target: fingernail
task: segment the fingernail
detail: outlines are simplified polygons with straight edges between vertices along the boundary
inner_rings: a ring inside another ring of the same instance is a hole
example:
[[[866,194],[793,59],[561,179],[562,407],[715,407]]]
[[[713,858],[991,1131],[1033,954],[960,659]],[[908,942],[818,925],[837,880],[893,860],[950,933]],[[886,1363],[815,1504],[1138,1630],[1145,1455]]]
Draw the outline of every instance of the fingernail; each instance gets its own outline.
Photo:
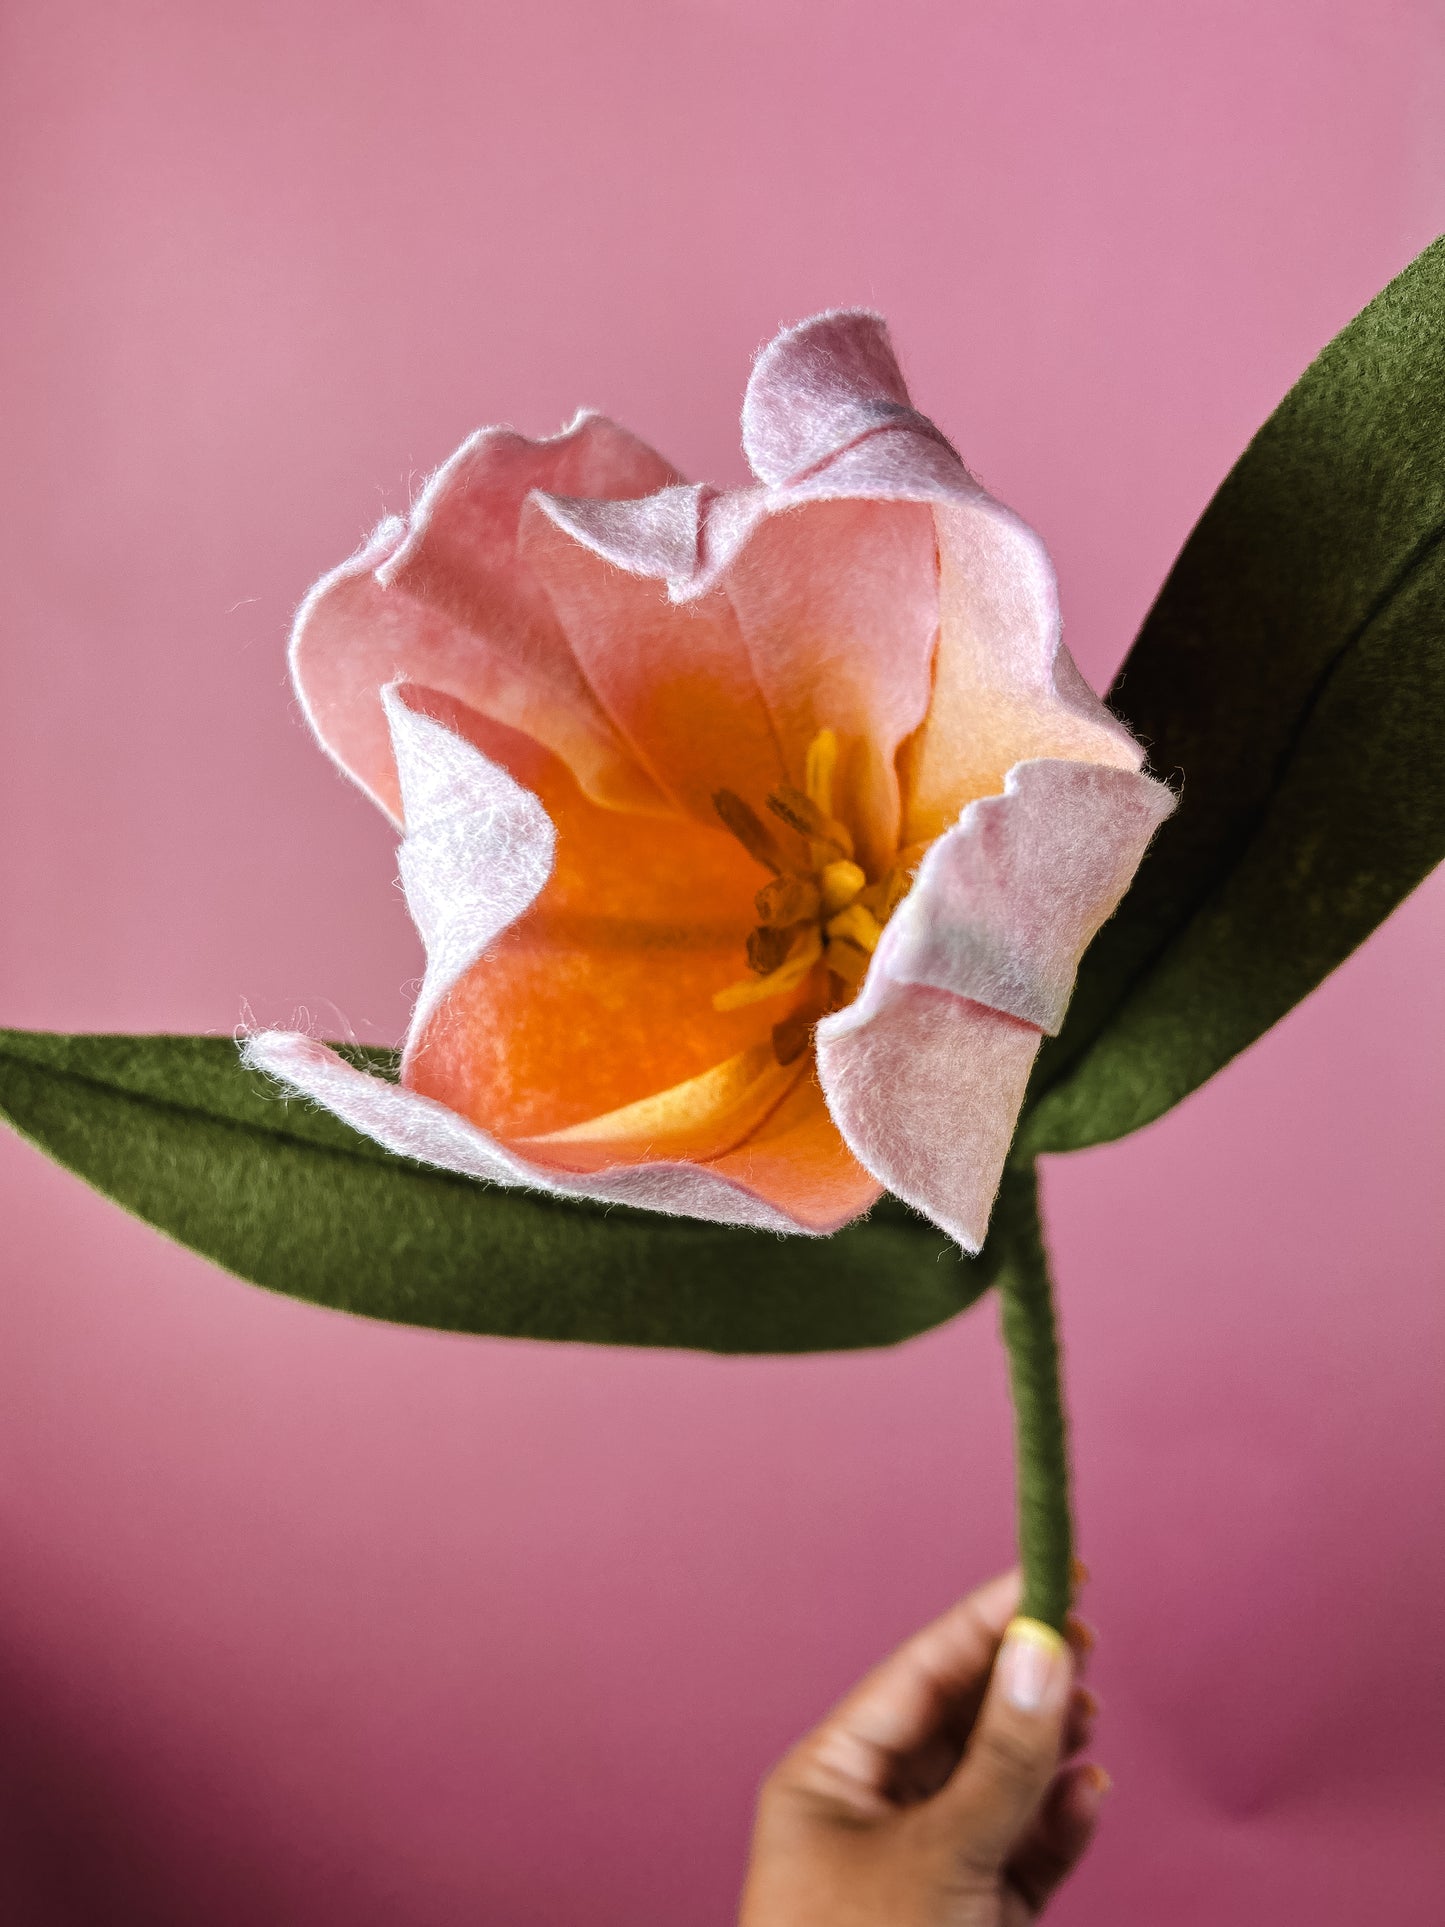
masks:
[[[1071,1563],[1072,1580],[1076,1587],[1081,1587],[1087,1584],[1091,1577],[1090,1569],[1083,1559],[1075,1555]]]
[[[998,1662],[998,1674],[1005,1698],[1018,1710],[1029,1713],[1039,1712],[1067,1664],[1065,1642],[1053,1628],[1031,1618],[1017,1617],[1008,1624]]]
[[[1097,1695],[1088,1686],[1077,1686],[1074,1690],[1074,1704],[1083,1715],[1091,1720],[1097,1717],[1101,1709],[1101,1703]]]
[[[1112,1778],[1101,1765],[1090,1763],[1082,1769],[1078,1776],[1078,1782],[1085,1792],[1089,1805],[1095,1808],[1100,1805],[1113,1786]]]
[[[1091,1654],[1098,1642],[1098,1636],[1094,1627],[1079,1615],[1071,1612],[1066,1619],[1066,1631],[1070,1642],[1078,1647],[1083,1654]]]

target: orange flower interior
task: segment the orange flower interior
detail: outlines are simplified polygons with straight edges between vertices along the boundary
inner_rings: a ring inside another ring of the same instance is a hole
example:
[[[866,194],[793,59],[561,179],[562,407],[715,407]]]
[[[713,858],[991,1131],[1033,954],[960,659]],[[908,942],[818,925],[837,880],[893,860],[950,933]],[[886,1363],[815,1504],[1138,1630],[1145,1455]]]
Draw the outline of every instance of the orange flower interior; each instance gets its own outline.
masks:
[[[789,1065],[806,1050],[818,1018],[848,1002],[863,979],[886,922],[908,892],[923,845],[899,852],[881,875],[871,880],[857,860],[844,799],[835,799],[838,747],[835,732],[827,728],[818,733],[807,750],[804,790],[784,784],[767,795],[767,806],[781,828],[774,830],[735,792],[720,789],[712,799],[720,819],[760,866],[773,874],[754,899],[759,920],[746,942],[749,975],[715,994],[713,1008],[725,1012],[810,987],[812,992],[772,1029],[773,1051],[779,1065]]]
[[[814,1024],[853,998],[888,919],[910,889],[923,844],[900,851],[872,878],[856,859],[846,796],[835,795],[839,743],[832,729],[816,734],[807,751],[803,789],[781,785],[766,797],[771,824],[732,790],[717,791],[713,803],[723,824],[769,877],[755,896],[756,925],[745,939],[749,975],[717,991],[710,1000],[718,1013],[733,1013],[778,997],[789,1005],[768,1036],[700,1073],[639,1100],[560,1129],[512,1140],[530,1154],[572,1170],[597,1169],[612,1163],[672,1157],[724,1162],[746,1144],[754,1164],[776,1135],[819,1194],[872,1186],[836,1133],[819,1091],[804,1077]]]

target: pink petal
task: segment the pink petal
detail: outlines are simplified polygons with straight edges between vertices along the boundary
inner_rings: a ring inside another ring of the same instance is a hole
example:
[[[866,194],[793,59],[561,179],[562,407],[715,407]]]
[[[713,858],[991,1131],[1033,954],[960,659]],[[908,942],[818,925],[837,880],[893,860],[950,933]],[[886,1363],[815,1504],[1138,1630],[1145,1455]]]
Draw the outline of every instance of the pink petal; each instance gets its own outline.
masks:
[[[381,693],[390,725],[407,834],[397,858],[408,907],[426,949],[427,967],[410,1028],[418,1036],[444,997],[500,933],[521,917],[541,892],[553,870],[555,830],[540,802],[501,768],[440,723],[408,706],[404,691],[392,685]]]
[[[633,574],[677,582],[689,581],[698,567],[702,507],[717,492],[704,484],[677,484],[638,499],[618,501],[573,498],[537,491],[533,498],[551,520],[600,557]]]
[[[876,1178],[930,1216],[972,1250],[980,1245],[1041,1033],[1061,1023],[1082,952],[1123,894],[1155,830],[1175,804],[1169,790],[1136,772],[1101,765],[1042,760],[1010,770],[1003,794],[970,803],[958,824],[927,851],[912,891],[889,922],[856,1002],[821,1023],[816,1033],[819,1074],[830,1108],[849,1147]]]
[[[1174,808],[1175,798],[1165,786],[1135,772],[1100,764],[1037,760],[1020,763],[1007,774],[1004,793],[970,802],[957,826],[933,843],[924,856],[913,888],[888,925],[869,974],[954,992],[1053,1033],[1061,1026],[1082,953],[1123,895],[1154,832]]]
[[[397,679],[422,683],[546,744],[569,764],[588,793],[617,808],[666,812],[668,805],[622,744],[577,666],[545,593],[516,553],[522,504],[535,487],[607,496],[638,495],[676,482],[676,471],[643,444],[603,417],[587,414],[556,438],[535,443],[506,429],[488,429],[472,437],[428,482],[406,525],[392,519],[354,558],[317,584],[299,610],[290,642],[292,670],[307,716],[330,754],[395,818],[400,800],[379,691]]]
[[[718,789],[729,788],[761,808],[765,795],[785,777],[784,762],[731,605],[718,593],[678,607],[657,579],[620,568],[555,518],[562,505],[539,495],[523,514],[520,553],[537,580],[543,584],[577,661],[610,720],[661,791],[700,821],[715,829],[719,821],[712,799]],[[619,505],[634,513],[646,505],[596,504],[598,511],[610,512]]]
[[[875,996],[867,1022],[846,1024],[853,1007],[819,1027],[818,1066],[831,1113],[855,1157],[886,1187],[932,1219],[970,1253],[980,1249],[1041,1032],[1032,1026],[945,991],[888,981]]]
[[[742,410],[743,445],[754,473],[768,486],[785,485],[872,431],[902,426],[942,442],[936,428],[913,408],[881,316],[856,310],[823,313],[782,332],[757,356]]]

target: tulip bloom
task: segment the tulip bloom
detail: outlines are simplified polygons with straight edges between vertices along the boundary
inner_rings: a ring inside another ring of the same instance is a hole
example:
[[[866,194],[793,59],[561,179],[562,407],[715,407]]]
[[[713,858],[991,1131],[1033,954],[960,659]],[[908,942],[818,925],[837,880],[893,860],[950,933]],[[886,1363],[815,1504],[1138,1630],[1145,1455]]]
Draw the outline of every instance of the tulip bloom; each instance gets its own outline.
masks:
[[[606,418],[587,413],[549,441],[492,428],[474,435],[429,482],[406,521],[387,520],[358,555],[316,585],[297,617],[290,660],[306,714],[327,751],[403,828],[401,878],[428,960],[397,1083],[363,1073],[306,1035],[262,1032],[248,1042],[250,1059],[397,1153],[501,1183],[786,1231],[829,1233],[865,1211],[887,1186],[973,1250],[981,1243],[1037,1045],[1061,1024],[1082,950],[1116,905],[1173,797],[1142,773],[1140,748],[1088,689],[1062,645],[1054,575],[1039,538],[981,488],[937,429],[912,406],[880,319],[850,311],[821,316],[781,335],[759,356],[744,400],[742,440],[757,482],[732,492],[686,483],[659,455]]]

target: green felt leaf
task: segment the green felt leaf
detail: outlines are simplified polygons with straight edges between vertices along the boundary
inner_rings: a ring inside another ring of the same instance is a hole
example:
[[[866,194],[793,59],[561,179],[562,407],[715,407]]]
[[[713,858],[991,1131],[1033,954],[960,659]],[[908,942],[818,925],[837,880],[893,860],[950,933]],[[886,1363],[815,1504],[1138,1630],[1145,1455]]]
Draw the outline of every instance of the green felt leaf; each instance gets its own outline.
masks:
[[[1182,804],[1156,840],[1119,912],[1088,951],[1063,1033],[1042,1050],[1015,1150],[1019,1160],[1119,1137],[1157,1117],[1207,1079],[1313,989],[1445,855],[1445,239],[1427,250],[1325,349],[1252,442],[1186,543],[1110,695],[1146,745],[1159,775],[1182,774]]]
[[[832,1239],[790,1238],[487,1186],[400,1159],[244,1067],[229,1037],[73,1036],[0,1030],[0,1115],[47,1153],[130,1211],[246,1279],[312,1302],[383,1319],[465,1332],[731,1352],[794,1352],[882,1345],[904,1340],[953,1316],[976,1299],[991,1277],[990,1260],[966,1261],[937,1229],[892,1199]],[[352,1059],[384,1074],[393,1066],[388,1053],[343,1047]]]

